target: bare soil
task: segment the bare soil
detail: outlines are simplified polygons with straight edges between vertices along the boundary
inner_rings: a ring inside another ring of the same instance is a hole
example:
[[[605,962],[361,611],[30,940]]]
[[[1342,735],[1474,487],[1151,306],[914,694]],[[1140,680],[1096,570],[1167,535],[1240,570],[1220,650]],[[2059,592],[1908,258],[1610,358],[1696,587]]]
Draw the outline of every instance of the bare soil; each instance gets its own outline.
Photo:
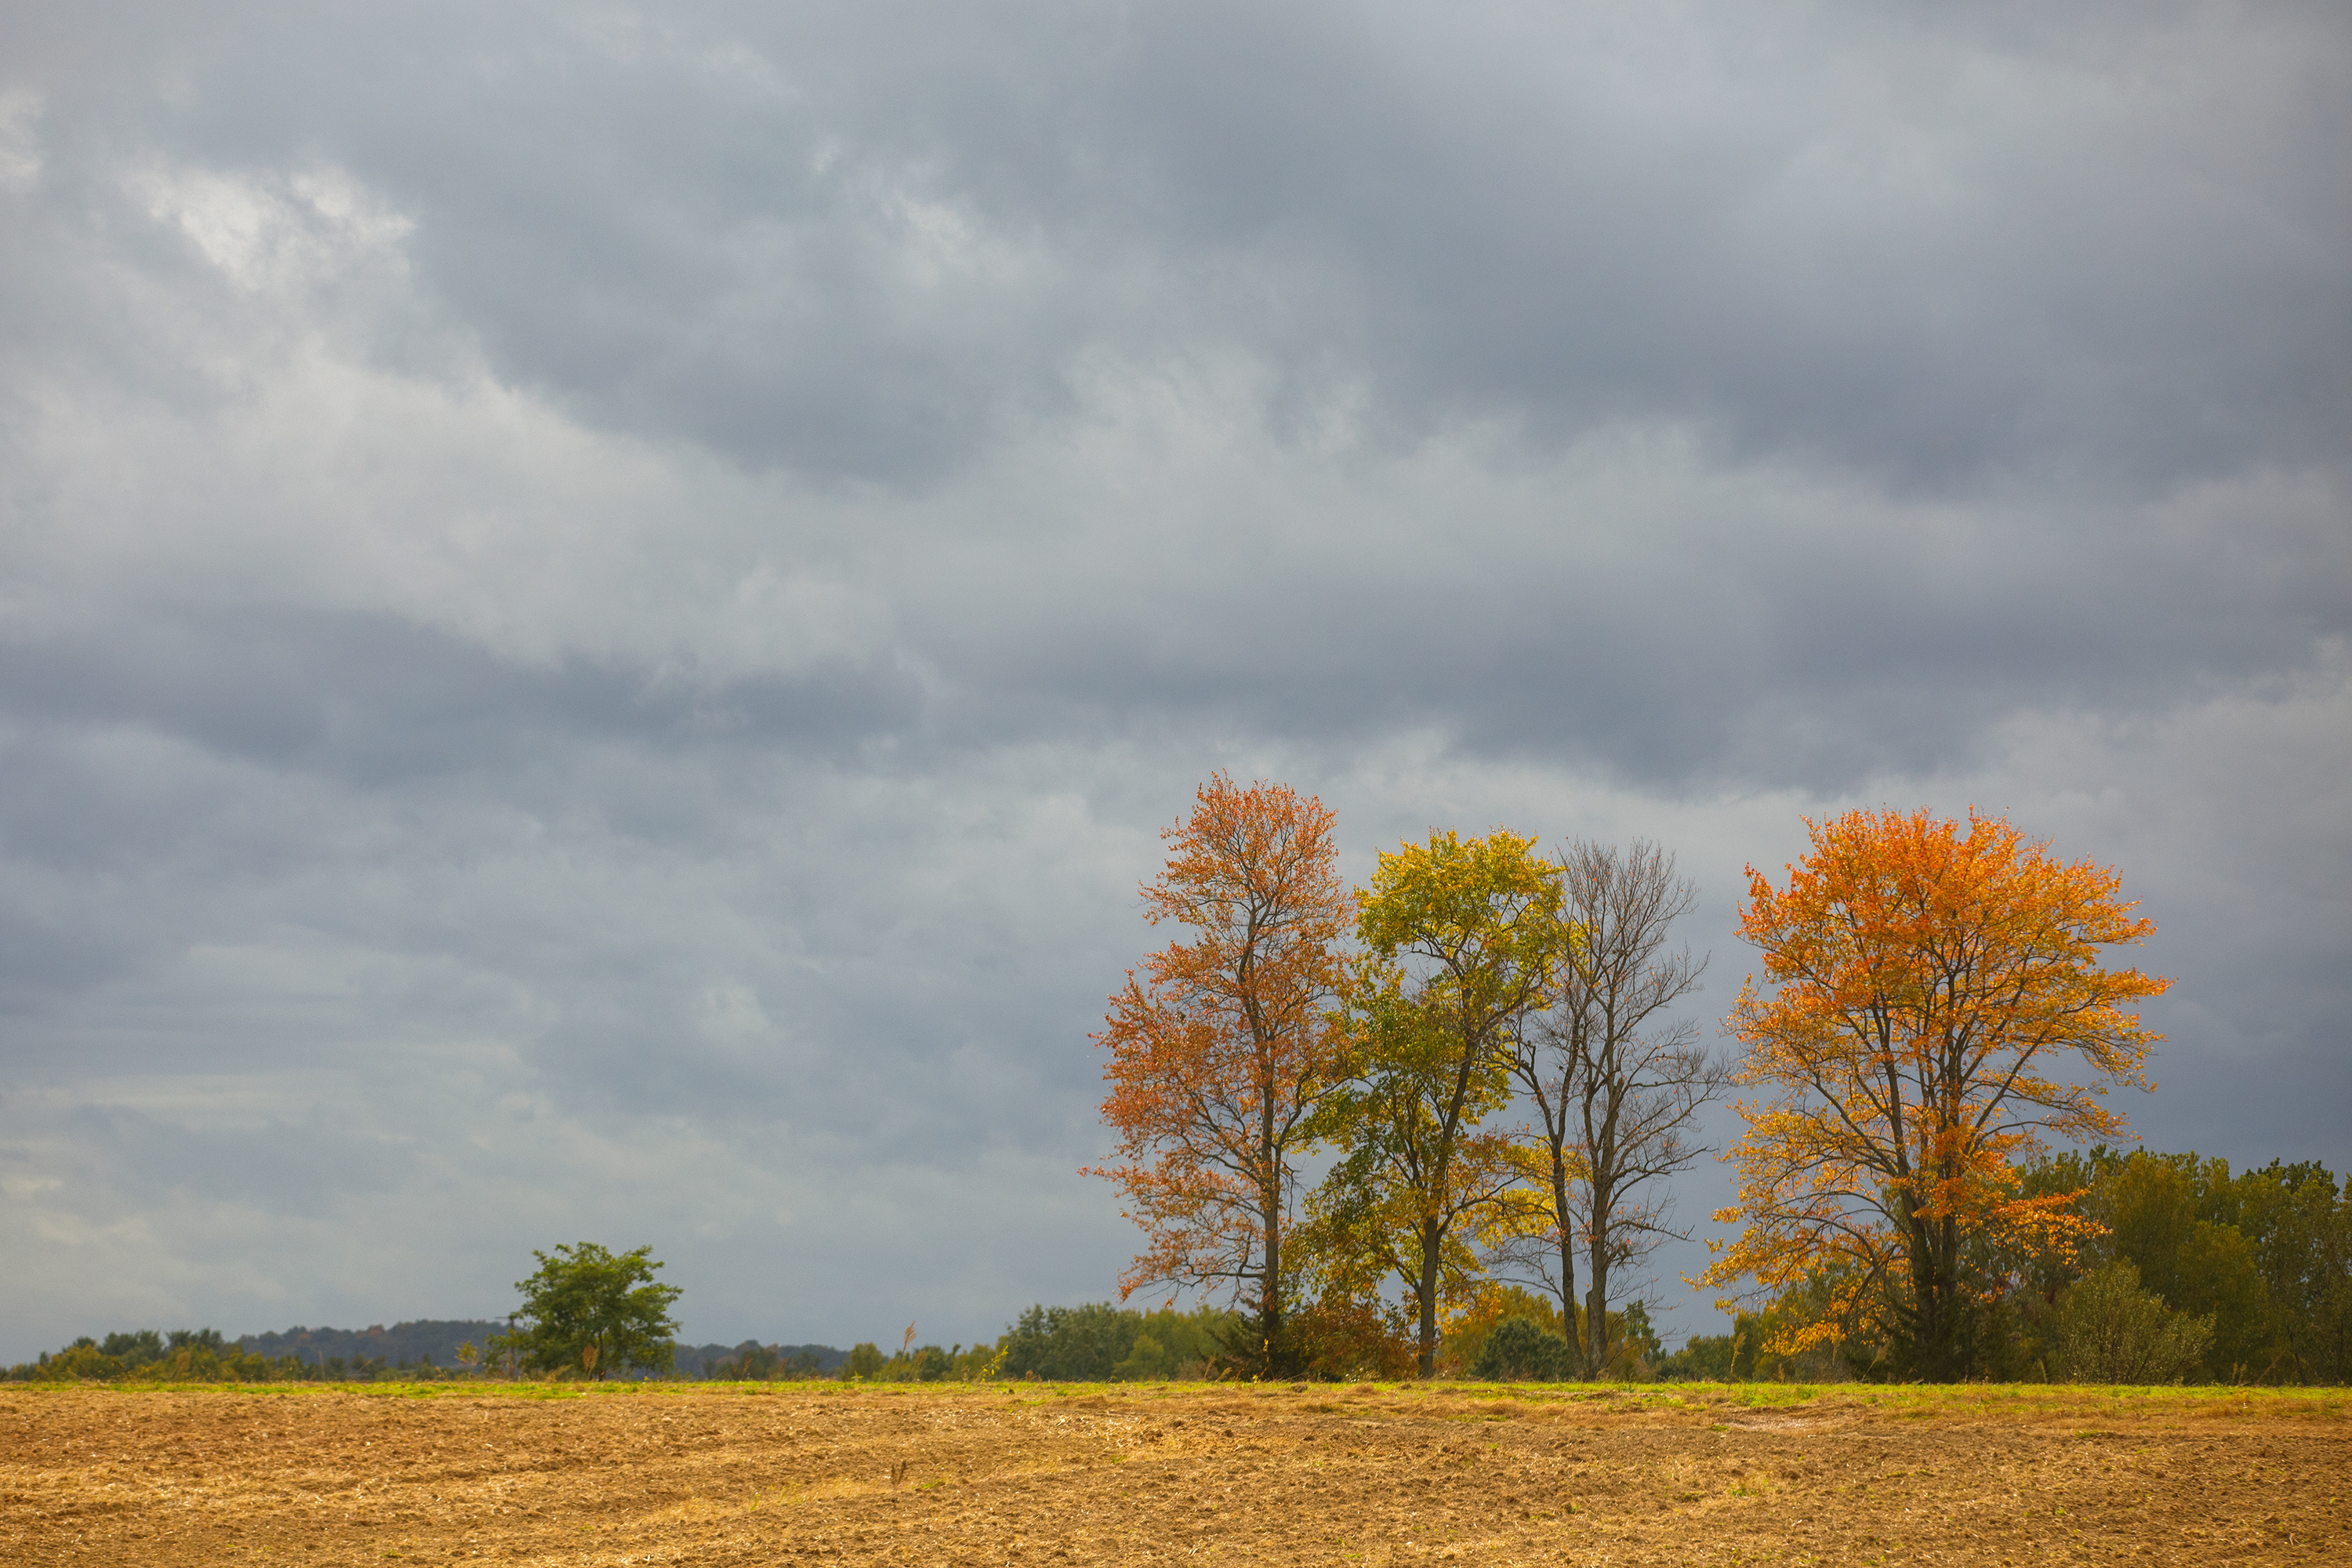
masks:
[[[154,1390],[25,1387],[0,1389],[0,1563],[356,1563],[491,1562],[541,1564],[1324,1563],[2352,1563],[2352,1397],[2340,1391],[2249,1394],[2195,1391],[1632,1389],[1077,1387],[650,1386],[612,1393],[440,1384],[414,1388]]]

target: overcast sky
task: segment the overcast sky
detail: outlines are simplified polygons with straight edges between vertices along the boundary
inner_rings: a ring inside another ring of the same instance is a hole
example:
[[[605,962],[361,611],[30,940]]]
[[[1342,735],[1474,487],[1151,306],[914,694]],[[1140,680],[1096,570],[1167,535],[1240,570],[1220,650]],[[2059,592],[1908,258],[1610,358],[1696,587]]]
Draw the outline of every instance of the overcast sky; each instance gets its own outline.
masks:
[[[2352,1163],[2352,29],[2340,5],[482,5],[12,6],[0,16],[0,1361],[121,1327],[259,1329],[503,1313],[537,1247],[654,1244],[693,1341],[992,1338],[1024,1304],[1106,1298],[1135,1239],[1097,1181],[1103,998],[1154,942],[1134,892],[1210,771],[1288,781],[1335,808],[1349,874],[1431,826],[1663,841],[1697,885],[1710,1033],[1752,964],[1731,933],[1742,872],[1799,853],[1804,816],[1860,805],[1987,810],[2105,865],[2158,923],[2158,1092],[2122,1106],[2154,1148]],[[1717,1321],[1675,1275],[1654,1286],[1675,1339]],[[1726,1183],[1712,1163],[1682,1188],[1700,1231]]]

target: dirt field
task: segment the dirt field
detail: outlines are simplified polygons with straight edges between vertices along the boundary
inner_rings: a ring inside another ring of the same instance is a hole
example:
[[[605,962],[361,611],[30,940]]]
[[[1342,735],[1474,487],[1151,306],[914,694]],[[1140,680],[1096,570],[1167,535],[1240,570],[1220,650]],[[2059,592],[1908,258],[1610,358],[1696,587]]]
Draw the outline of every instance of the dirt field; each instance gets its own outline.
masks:
[[[828,1385],[660,1388],[528,1398],[488,1384],[411,1389],[0,1389],[0,1563],[2352,1563],[2352,1397],[2332,1393],[1832,1390],[1792,1401],[1784,1390],[1241,1389],[1144,1385],[840,1391]]]

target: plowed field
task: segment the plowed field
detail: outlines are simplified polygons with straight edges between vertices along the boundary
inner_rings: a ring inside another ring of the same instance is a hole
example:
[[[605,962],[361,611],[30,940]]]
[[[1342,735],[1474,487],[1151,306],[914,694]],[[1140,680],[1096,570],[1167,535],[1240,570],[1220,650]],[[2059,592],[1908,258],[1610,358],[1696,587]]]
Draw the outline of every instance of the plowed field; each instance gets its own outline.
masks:
[[[1827,1391],[1789,1403],[1779,1391],[1200,1387],[878,1389],[665,1387],[535,1398],[491,1385],[436,1385],[400,1394],[375,1388],[196,1391],[15,1387],[0,1391],[0,1563],[2352,1563],[2352,1399],[2333,1394],[2108,1394],[2060,1390]]]

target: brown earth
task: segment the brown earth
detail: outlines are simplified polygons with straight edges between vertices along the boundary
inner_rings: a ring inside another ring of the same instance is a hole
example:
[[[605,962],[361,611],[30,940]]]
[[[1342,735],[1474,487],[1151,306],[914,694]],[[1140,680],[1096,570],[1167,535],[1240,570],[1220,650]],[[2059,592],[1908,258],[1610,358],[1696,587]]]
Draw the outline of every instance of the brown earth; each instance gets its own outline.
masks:
[[[656,1386],[587,1394],[442,1384],[406,1390],[0,1388],[0,1563],[2352,1563],[2352,1401],[2343,1391],[2265,1394],[2179,1391],[1827,1390],[1803,1399],[1769,1388],[1497,1391],[1474,1388],[1245,1389],[1207,1386],[877,1388]]]

